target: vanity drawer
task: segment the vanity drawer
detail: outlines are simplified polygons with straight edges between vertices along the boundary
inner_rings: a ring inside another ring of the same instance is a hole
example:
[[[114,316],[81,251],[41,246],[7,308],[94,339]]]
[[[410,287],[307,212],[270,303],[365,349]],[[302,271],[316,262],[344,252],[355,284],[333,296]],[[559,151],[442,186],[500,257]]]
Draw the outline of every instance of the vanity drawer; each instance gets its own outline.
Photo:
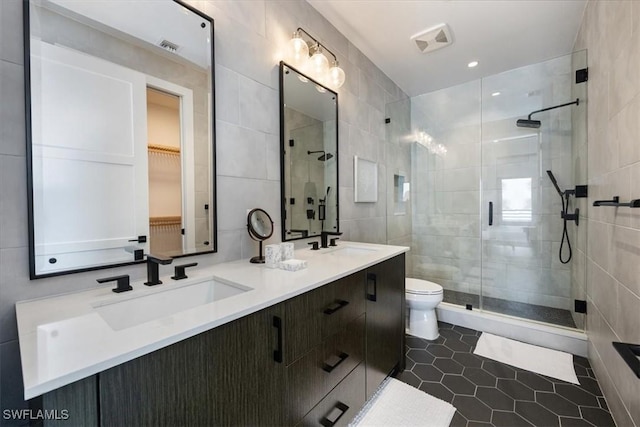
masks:
[[[347,426],[359,412],[365,403],[365,368],[364,363],[360,363],[357,367],[306,415],[298,425],[303,426]]]
[[[328,393],[338,384],[359,364],[364,360],[365,342],[365,316],[364,314],[347,325],[343,331],[330,337],[287,368],[287,402],[290,424],[295,424],[306,414]]]
[[[293,363],[311,348],[319,344],[323,339],[340,331],[345,325],[365,312],[365,272],[358,272],[329,284],[308,292],[285,302],[285,327],[284,331],[285,361],[287,365]]]

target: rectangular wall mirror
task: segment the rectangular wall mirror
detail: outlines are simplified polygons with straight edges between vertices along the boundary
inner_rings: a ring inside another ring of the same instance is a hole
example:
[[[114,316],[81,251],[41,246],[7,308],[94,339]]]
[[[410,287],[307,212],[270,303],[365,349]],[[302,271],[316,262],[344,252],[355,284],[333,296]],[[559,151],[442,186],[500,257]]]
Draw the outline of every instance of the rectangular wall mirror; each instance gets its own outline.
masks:
[[[109,267],[143,261],[147,253],[176,257],[216,251],[216,229],[213,42],[213,19],[179,1],[95,0],[24,0],[28,175],[29,191],[30,275],[34,278]]]
[[[286,64],[281,62],[280,66],[281,168],[282,222],[282,240],[286,241],[320,235],[322,231],[339,232],[338,200],[338,94],[329,89]]]

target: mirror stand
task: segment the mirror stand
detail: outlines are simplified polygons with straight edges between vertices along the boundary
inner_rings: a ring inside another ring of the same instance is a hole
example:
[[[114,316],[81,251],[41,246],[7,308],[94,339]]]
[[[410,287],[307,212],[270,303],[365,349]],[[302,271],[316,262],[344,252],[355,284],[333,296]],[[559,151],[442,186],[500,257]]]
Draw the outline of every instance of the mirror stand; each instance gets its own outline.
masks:
[[[247,216],[247,227],[250,237],[254,240],[259,242],[259,255],[251,258],[249,262],[254,263],[261,264],[265,263],[265,258],[263,255],[263,241],[272,236],[273,232],[273,221],[266,211],[257,208],[250,211]]]
[[[258,240],[259,244],[259,255],[257,256],[252,257],[250,260],[251,263],[257,263],[261,264],[265,263],[265,259],[263,255],[263,242],[262,240]]]

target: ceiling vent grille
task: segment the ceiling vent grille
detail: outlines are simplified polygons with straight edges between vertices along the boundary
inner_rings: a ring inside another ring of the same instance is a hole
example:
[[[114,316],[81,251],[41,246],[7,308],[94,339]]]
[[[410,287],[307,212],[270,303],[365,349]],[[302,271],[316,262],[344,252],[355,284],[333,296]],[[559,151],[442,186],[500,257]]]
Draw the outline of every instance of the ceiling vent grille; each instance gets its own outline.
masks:
[[[412,36],[411,39],[421,53],[427,53],[447,46],[453,43],[448,24],[443,23]]]
[[[166,50],[170,52],[175,53],[179,50],[179,46],[165,39],[163,39],[159,44],[159,46]]]

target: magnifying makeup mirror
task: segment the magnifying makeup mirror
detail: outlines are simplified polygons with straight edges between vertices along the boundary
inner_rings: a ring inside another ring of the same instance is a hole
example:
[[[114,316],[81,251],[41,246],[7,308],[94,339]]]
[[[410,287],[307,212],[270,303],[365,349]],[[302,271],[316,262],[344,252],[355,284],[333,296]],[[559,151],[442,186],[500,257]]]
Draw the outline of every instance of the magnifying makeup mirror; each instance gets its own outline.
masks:
[[[254,240],[259,242],[259,255],[251,258],[250,263],[264,263],[265,259],[263,255],[263,241],[271,237],[273,233],[273,221],[265,210],[257,208],[252,210],[248,213],[247,220],[247,226],[250,237]]]

